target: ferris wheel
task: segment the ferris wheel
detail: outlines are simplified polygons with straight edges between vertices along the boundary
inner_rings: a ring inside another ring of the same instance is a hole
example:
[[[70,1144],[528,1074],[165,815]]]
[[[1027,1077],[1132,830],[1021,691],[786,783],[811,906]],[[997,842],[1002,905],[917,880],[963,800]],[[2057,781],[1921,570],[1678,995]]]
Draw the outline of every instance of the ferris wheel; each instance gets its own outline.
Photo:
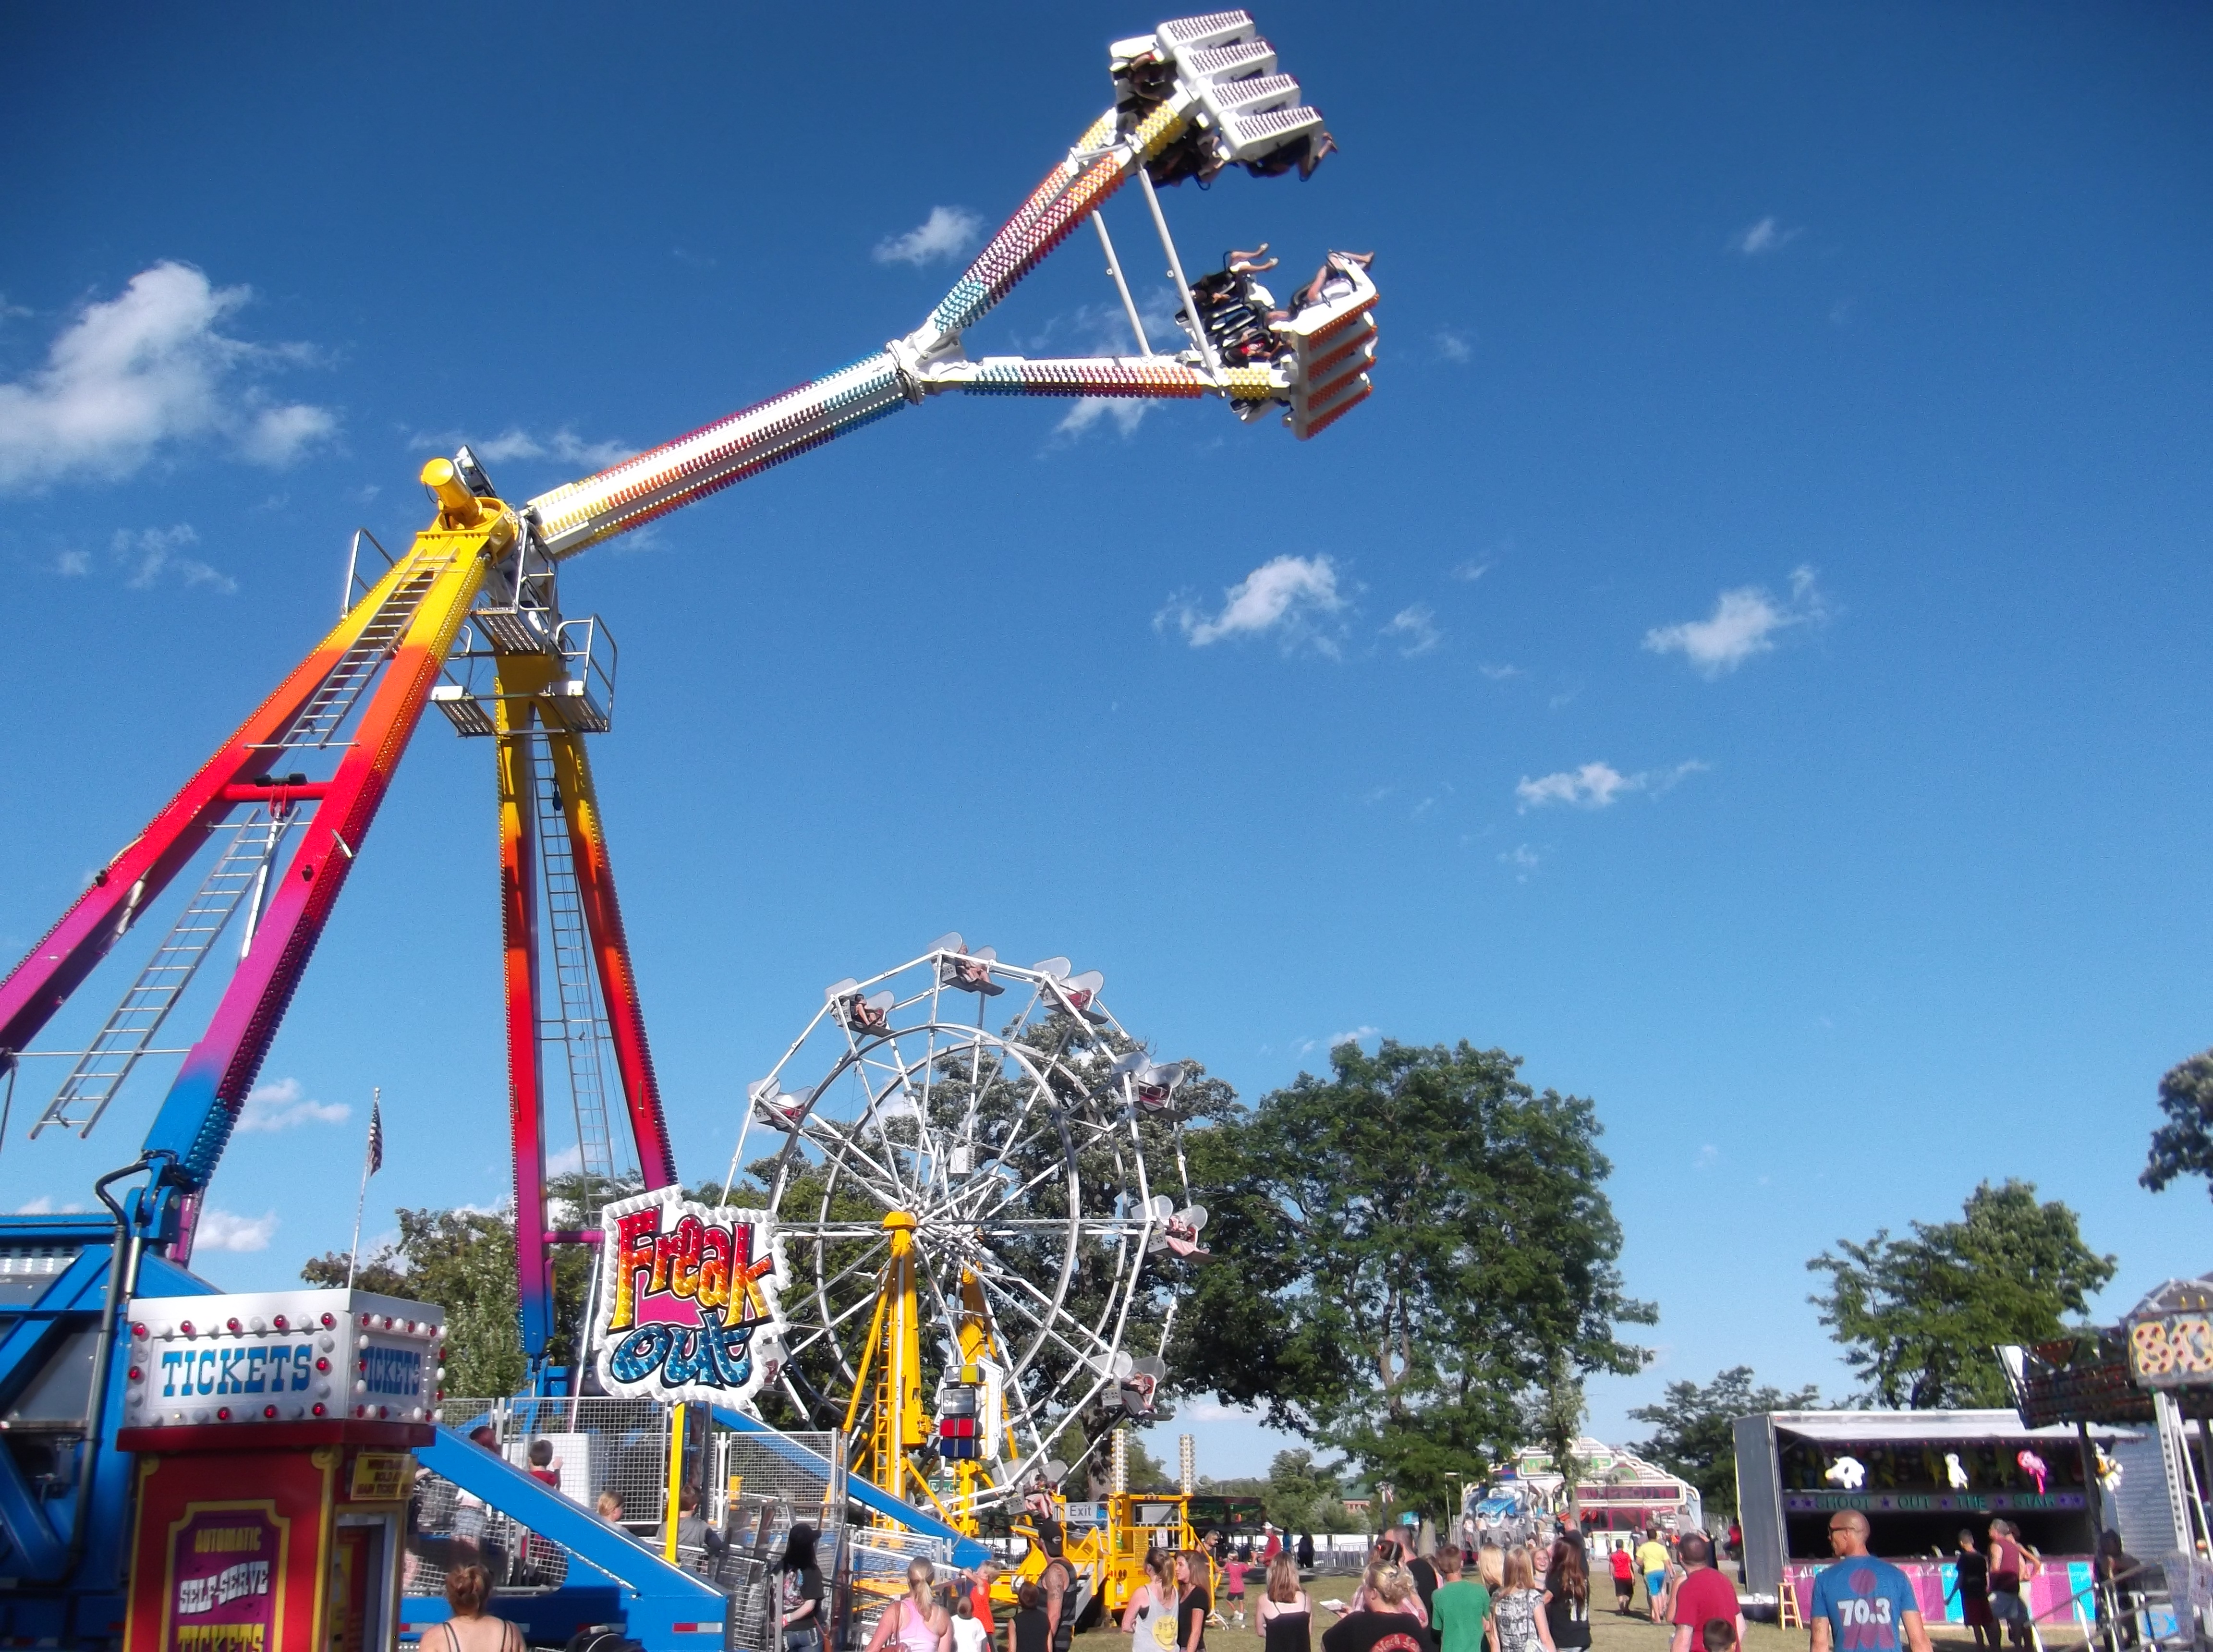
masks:
[[[1198,1256],[1206,1212],[1192,1204],[1176,1119],[1184,1064],[1156,1063],[1102,1004],[1103,978],[1059,958],[1015,967],[950,934],[914,960],[869,978],[839,981],[771,1072],[753,1084],[728,1180],[762,1189],[790,1271],[783,1298],[783,1390],[802,1419],[847,1435],[851,1469],[899,1497],[926,1496],[965,1524],[1018,1490],[1064,1479],[1088,1448],[1086,1423],[1149,1416],[1172,1308],[1156,1259]]]

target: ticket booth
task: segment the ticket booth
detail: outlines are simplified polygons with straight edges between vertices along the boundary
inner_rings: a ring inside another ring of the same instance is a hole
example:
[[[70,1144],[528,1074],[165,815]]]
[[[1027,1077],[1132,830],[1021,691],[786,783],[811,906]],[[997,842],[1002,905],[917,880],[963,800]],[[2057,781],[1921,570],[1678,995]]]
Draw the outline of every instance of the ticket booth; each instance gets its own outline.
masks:
[[[260,1295],[135,1299],[128,1307],[130,1364],[119,1449],[133,1454],[135,1497],[124,1652],[393,1652],[409,1499],[417,1471],[413,1448],[432,1441],[444,1326],[439,1308],[359,1291],[305,1289]]]

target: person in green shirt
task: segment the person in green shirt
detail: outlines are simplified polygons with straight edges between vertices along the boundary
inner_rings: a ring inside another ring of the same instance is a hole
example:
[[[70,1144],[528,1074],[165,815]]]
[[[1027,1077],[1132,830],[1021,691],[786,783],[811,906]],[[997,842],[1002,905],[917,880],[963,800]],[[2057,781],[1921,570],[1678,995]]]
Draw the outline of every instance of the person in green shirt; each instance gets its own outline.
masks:
[[[1461,1550],[1448,1544],[1439,1548],[1434,1559],[1441,1581],[1430,1601],[1431,1627],[1441,1652],[1483,1652],[1484,1640],[1484,1625],[1491,1608],[1491,1594],[1483,1582],[1473,1577],[1464,1577]]]

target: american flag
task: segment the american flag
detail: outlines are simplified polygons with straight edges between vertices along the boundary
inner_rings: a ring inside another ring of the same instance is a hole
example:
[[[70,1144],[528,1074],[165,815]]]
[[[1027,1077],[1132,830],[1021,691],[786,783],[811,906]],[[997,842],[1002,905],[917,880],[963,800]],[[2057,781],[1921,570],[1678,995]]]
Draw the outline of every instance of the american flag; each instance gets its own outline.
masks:
[[[373,1100],[368,1143],[368,1173],[372,1175],[381,1169],[383,1161],[383,1136],[381,1119],[381,1094]]]

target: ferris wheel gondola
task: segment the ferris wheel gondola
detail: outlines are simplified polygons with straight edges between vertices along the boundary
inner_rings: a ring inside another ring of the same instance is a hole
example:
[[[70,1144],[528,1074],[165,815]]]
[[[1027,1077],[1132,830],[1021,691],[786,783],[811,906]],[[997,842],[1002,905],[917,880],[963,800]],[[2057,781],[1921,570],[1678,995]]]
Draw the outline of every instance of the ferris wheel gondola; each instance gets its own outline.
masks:
[[[925,1491],[964,1521],[1038,1479],[1058,1481],[1085,1450],[1084,1418],[1147,1411],[1161,1375],[1166,1304],[1155,1270],[1164,1250],[1187,1256],[1205,1213],[1192,1205],[1172,1097],[1186,1068],[1156,1064],[1103,1004],[1104,978],[1058,958],[1015,967],[950,934],[899,968],[828,987],[821,1007],[771,1071],[753,1084],[729,1182],[750,1179],[771,1213],[791,1271],[784,1301],[783,1393],[801,1419],[847,1434],[853,1471],[900,1496]]]

